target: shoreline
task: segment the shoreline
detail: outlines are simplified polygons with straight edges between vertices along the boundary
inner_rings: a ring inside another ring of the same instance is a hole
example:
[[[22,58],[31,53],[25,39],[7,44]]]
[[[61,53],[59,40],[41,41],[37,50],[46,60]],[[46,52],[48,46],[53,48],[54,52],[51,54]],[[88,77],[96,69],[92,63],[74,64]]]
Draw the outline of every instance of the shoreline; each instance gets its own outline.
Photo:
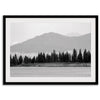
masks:
[[[91,67],[91,63],[64,63],[66,62],[62,63],[64,62],[60,63],[59,62],[55,63],[37,63],[31,64],[33,63],[26,64],[22,64],[14,66],[9,66],[12,67]]]

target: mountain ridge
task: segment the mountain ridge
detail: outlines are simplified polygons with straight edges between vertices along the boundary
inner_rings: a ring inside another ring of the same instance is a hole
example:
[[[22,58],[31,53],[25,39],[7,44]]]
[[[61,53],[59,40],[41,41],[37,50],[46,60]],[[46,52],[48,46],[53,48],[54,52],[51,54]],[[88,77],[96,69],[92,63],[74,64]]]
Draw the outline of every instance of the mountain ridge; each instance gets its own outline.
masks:
[[[58,51],[60,51],[71,50],[75,48],[78,49],[85,49],[85,48],[89,50],[91,49],[91,36],[90,32],[89,34],[82,35],[80,36],[76,36],[72,37],[59,34],[60,33],[48,32],[50,33],[45,33],[41,35],[35,37],[25,41],[21,43],[16,44],[12,46],[11,47],[11,52],[18,52],[22,53],[21,52],[25,53],[40,52],[49,52],[53,50],[51,49],[54,49]],[[64,45],[66,44],[67,46]]]

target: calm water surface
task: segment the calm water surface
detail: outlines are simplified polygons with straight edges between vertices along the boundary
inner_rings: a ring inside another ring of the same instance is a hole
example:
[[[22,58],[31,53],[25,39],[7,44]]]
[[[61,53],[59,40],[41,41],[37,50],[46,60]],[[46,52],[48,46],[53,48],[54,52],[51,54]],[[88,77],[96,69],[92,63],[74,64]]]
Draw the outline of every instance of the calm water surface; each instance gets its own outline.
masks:
[[[10,69],[10,73],[11,77],[90,77],[91,75],[91,67],[11,67]]]

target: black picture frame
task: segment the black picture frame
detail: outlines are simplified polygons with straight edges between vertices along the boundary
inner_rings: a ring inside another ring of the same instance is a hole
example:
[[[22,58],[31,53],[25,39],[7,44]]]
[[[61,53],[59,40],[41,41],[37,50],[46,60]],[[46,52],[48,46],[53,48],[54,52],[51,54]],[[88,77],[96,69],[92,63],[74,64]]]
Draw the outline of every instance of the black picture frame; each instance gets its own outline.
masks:
[[[3,18],[3,85],[98,85],[98,15],[4,15]],[[96,58],[95,63],[95,72],[96,70],[95,75],[95,82],[6,82],[6,18],[95,18],[95,30],[96,28],[95,35],[96,36],[95,43],[95,52],[96,50],[95,54],[96,56],[95,60]]]

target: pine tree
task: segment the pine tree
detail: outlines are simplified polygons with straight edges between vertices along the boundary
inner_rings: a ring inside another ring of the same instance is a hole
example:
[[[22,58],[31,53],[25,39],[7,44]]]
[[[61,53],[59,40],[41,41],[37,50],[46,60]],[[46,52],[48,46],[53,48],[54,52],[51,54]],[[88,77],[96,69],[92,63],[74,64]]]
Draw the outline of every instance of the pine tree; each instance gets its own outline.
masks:
[[[31,57],[28,57],[28,63],[31,63]]]
[[[43,63],[45,59],[43,54],[41,53],[43,52],[39,53],[38,54],[37,59],[39,63]]]
[[[65,54],[65,62],[70,62],[71,61],[71,57],[69,53],[67,51]]]
[[[62,62],[63,62],[62,54],[59,52],[59,57],[58,55],[59,60],[57,61]]]
[[[83,59],[82,58],[82,53],[80,48],[79,53],[77,58],[78,62],[82,63]]]
[[[85,49],[83,53],[83,62],[85,62],[86,64],[87,60],[87,55],[88,57],[87,52],[87,50]]]
[[[43,53],[42,56],[43,62],[46,62],[45,53]]]
[[[31,63],[35,63],[35,56],[34,56],[31,61]]]
[[[66,60],[66,58],[64,52],[62,52],[62,62],[65,62]]]
[[[48,53],[46,56],[45,62],[51,62],[51,57]]]
[[[52,62],[56,62],[56,58],[57,60],[56,55],[56,53],[54,49],[53,52],[51,54],[51,60]]]
[[[77,52],[75,48],[73,51],[72,58],[72,62],[77,62]]]
[[[26,64],[30,63],[28,61],[28,57],[26,55],[24,58],[24,63]]]
[[[21,64],[23,63],[23,59],[21,55],[20,55],[18,63]]]
[[[14,65],[13,62],[12,56],[10,54],[10,66],[13,66]]]
[[[18,65],[18,61],[16,53],[13,57],[13,63],[14,65]]]
[[[91,61],[91,54],[89,50],[87,53],[87,62],[90,63]]]
[[[51,51],[51,54],[46,54],[45,56],[45,53],[40,52],[36,57],[34,56],[31,60],[31,58],[26,56],[23,58],[20,54],[19,59],[16,54],[13,56],[10,55],[10,66],[15,66],[19,64],[26,63],[24,64],[31,63],[44,63],[49,62],[47,63],[54,62],[72,62],[76,63],[74,62],[86,63],[90,63],[91,61],[91,52],[86,50],[86,48],[84,51],[82,56],[82,52],[80,48],[79,52],[77,56],[77,52],[76,49],[73,49],[73,53],[71,54],[67,52],[66,53],[62,52],[61,54],[60,51],[58,55],[54,49],[52,53]]]

